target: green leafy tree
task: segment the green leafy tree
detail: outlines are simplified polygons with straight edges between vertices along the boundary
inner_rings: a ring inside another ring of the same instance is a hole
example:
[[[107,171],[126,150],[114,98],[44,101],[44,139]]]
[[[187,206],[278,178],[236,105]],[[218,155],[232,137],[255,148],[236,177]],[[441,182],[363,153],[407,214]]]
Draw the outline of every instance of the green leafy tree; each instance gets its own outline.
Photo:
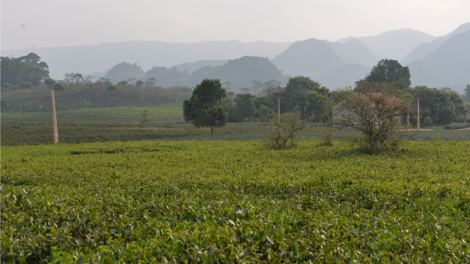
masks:
[[[308,91],[305,95],[306,101],[306,105],[304,109],[304,114],[309,116],[313,116],[317,121],[324,121],[324,114],[325,110],[328,106],[332,105],[332,101],[330,99],[329,94],[329,90],[325,87],[316,87],[312,90]]]
[[[255,106],[253,102],[254,98],[256,98],[257,97],[250,94],[246,93],[244,94],[237,94],[234,100],[235,102],[235,117],[236,121],[244,121],[244,120],[252,118],[255,113]]]
[[[81,73],[66,73],[64,76],[63,81],[64,79],[65,83],[70,84],[74,83],[76,84],[80,84],[84,82],[85,82],[85,80]]]
[[[59,83],[55,83],[54,85],[53,83],[53,87],[55,91],[58,91],[63,92],[65,89],[63,85]]]
[[[300,76],[290,78],[285,89],[281,95],[281,109],[285,111],[293,111],[296,106],[302,111],[302,115],[306,115],[305,111],[306,108],[307,94],[312,91],[317,91],[320,95],[329,90],[327,88],[321,89],[321,84],[313,80],[308,77]]]
[[[211,135],[214,135],[213,131],[213,127],[222,127],[227,123],[228,110],[226,107],[222,107],[221,104],[226,95],[226,90],[222,86],[219,79],[204,79],[200,84],[196,86],[190,99],[184,101],[183,106],[183,112],[185,121],[193,123],[197,128],[202,127],[210,127],[211,131]]]
[[[465,92],[464,99],[469,102],[470,102],[470,84],[468,84],[464,90]]]
[[[389,84],[399,82],[399,89],[405,89],[409,88],[411,84],[409,68],[401,65],[398,61],[394,60],[382,59],[378,64],[373,67],[370,74],[363,80],[356,82],[356,87],[360,87],[364,81],[372,85],[385,83]]]
[[[427,116],[428,117],[424,117],[423,121],[424,125],[428,126],[432,126],[432,122],[433,124],[431,117]]]
[[[157,81],[155,77],[153,77],[149,78],[145,83],[145,86],[148,87],[154,87],[156,82]]]
[[[448,124],[452,122],[463,122],[467,114],[467,108],[461,96],[457,92],[446,89],[429,88],[425,86],[419,86],[406,90],[415,98],[420,98],[420,114],[423,118],[428,116],[432,119],[434,123],[443,124]]]
[[[145,83],[141,80],[138,80],[136,83],[136,87],[142,87],[144,84]]]
[[[47,84],[45,85],[50,86],[54,84],[55,82],[55,80],[48,78],[44,80],[44,84]]]
[[[40,62],[40,58],[36,53],[31,53],[27,55],[17,58],[0,57],[1,63],[1,83],[9,83],[13,85],[18,85],[23,82],[31,83],[33,85],[39,85],[41,81],[49,77],[49,71],[47,63],[43,62]]]
[[[261,121],[270,121],[270,120],[275,118],[275,112],[269,108],[269,107],[262,104],[261,104],[258,110],[258,116]]]
[[[117,89],[116,85],[114,85],[110,84],[109,86],[108,84],[107,91],[110,92],[117,90]]]

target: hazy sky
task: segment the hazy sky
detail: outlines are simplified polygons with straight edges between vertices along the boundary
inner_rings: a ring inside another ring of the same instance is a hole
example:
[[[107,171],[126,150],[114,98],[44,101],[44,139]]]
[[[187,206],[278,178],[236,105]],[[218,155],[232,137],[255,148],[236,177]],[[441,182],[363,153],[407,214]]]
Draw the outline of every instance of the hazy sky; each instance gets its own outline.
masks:
[[[291,0],[287,1],[265,0],[238,0],[234,1],[214,0],[79,0],[1,0],[1,49],[16,49],[34,46],[39,47],[68,46],[132,40],[153,40],[171,42],[193,42],[213,40],[267,41],[276,42],[293,41],[311,38],[335,40],[351,35],[356,37],[374,35],[393,29],[410,28],[437,36],[445,34],[470,21],[470,0]]]

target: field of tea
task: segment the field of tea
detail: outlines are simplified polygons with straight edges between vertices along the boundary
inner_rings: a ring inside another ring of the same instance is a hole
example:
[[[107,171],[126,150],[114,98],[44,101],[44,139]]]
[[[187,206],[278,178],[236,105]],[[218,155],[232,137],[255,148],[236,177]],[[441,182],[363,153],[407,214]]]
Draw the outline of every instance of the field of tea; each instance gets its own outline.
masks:
[[[123,106],[99,108],[89,108],[73,109],[57,112],[57,119],[59,124],[64,122],[97,123],[139,124],[143,119],[142,114],[146,109],[148,112],[148,119],[154,123],[167,123],[184,122],[182,107],[181,108],[182,103],[168,103],[145,106]],[[51,122],[52,117],[50,112],[20,112],[8,113],[2,110],[1,117],[2,121],[29,122]]]
[[[298,262],[327,263],[469,263],[470,256],[470,141],[446,141],[435,139],[431,141],[410,141],[397,151],[374,156],[363,154],[337,142],[331,147],[319,147],[317,141],[301,140],[296,148],[278,151],[265,148],[260,141],[146,141],[2,147],[1,189],[1,260],[6,263],[147,263],[155,262],[195,263],[265,263]]]

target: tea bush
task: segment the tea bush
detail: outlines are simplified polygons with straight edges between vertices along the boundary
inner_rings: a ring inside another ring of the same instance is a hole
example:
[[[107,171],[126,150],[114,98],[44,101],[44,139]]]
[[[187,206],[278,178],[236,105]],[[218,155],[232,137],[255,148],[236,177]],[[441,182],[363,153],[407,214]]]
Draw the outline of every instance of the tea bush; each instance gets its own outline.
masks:
[[[412,141],[396,151],[373,156],[363,154],[334,141],[332,147],[317,147],[319,142],[302,140],[295,149],[273,150],[263,147],[261,141],[234,142],[224,141],[147,141],[2,147],[1,182],[1,260],[6,263],[106,263],[175,262],[271,263],[288,262],[341,263],[357,262],[362,263],[465,263],[470,261],[470,141],[444,141],[435,137],[433,141]]]
[[[461,129],[470,127],[470,123],[458,123],[456,124],[445,125],[444,127],[446,129]]]

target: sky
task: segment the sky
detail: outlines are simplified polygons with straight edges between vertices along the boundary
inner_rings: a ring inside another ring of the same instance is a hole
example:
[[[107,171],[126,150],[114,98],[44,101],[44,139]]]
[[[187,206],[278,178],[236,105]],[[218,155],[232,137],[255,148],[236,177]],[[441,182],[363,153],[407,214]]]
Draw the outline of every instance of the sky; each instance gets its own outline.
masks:
[[[1,0],[1,50],[35,47],[56,47],[84,45],[135,40],[144,40],[174,42],[195,42],[220,40],[286,42],[315,38],[333,41],[349,36],[361,37],[377,35],[386,31],[404,28],[409,28],[436,36],[447,34],[463,23],[469,22],[470,0],[309,0],[233,0],[129,0]]]

